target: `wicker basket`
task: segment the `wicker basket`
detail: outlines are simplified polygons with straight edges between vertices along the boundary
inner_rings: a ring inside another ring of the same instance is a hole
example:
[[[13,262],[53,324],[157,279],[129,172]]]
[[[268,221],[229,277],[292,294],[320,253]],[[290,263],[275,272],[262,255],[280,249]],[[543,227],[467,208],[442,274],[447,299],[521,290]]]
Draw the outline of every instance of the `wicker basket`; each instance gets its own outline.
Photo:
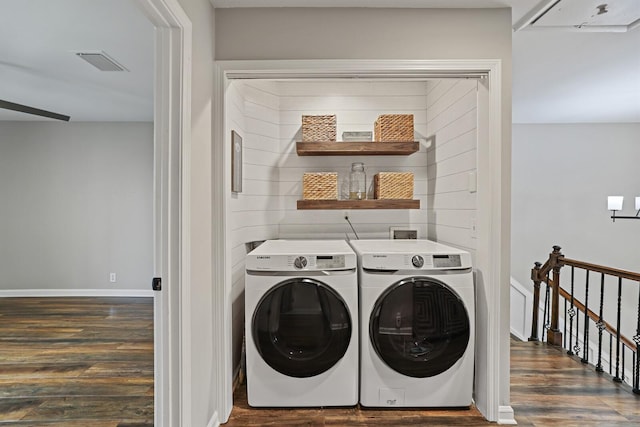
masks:
[[[316,173],[304,173],[303,178],[303,199],[308,200],[338,200],[338,174],[335,172],[318,172]]]
[[[414,174],[410,172],[380,172],[374,176],[374,199],[413,199],[414,181]]]
[[[414,141],[414,117],[410,114],[389,114],[387,115],[380,115],[374,124],[374,141],[379,142],[397,142]]]
[[[336,115],[302,115],[302,141],[306,142],[309,141],[332,142],[336,141]]]

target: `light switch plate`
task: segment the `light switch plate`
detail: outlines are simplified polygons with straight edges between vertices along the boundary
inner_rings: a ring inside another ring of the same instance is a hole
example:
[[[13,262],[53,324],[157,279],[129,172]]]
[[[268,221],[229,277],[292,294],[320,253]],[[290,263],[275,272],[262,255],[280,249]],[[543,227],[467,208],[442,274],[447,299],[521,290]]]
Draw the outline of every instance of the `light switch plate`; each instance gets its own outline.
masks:
[[[471,193],[475,193],[477,190],[477,175],[476,171],[472,171],[468,173],[468,191]]]

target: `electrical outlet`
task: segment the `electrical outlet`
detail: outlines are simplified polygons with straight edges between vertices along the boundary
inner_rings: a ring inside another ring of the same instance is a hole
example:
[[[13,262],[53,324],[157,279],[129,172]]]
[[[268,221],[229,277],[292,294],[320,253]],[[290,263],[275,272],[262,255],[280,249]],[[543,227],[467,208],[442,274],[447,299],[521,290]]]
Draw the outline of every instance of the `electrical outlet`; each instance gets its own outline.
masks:
[[[474,239],[477,238],[477,221],[475,215],[473,215],[470,219],[470,237]]]
[[[116,273],[113,273],[113,272],[109,274],[109,280],[111,283],[115,283],[117,282],[117,278]]]

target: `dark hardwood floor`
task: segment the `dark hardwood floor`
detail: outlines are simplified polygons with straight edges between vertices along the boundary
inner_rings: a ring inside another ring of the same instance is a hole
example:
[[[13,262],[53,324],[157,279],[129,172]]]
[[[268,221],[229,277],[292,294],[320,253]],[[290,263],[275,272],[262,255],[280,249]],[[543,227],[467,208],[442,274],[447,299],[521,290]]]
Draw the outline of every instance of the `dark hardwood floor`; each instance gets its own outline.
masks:
[[[567,356],[564,350],[543,344],[515,341],[511,341],[511,401],[519,426],[547,426],[554,425],[566,427],[578,426],[582,427],[599,426],[607,427],[620,426],[640,426],[640,395],[633,394],[629,386],[614,383],[608,373],[595,373],[593,365],[582,364],[579,359]]]
[[[247,405],[246,384],[242,384],[236,388],[234,395],[234,406],[229,422],[225,425],[231,427],[284,426],[391,426],[395,427],[408,426],[483,426],[491,424],[486,421],[476,408],[464,409],[397,410],[379,409],[363,409],[359,407],[335,408],[312,408],[304,409],[282,408],[252,408]]]
[[[0,425],[31,426],[57,426],[128,427],[153,425],[153,308],[151,298],[0,298]],[[546,345],[511,340],[511,403],[520,426],[625,426],[640,425],[640,396],[633,394],[628,387],[613,383],[608,375],[595,373],[592,366],[585,365],[567,356],[560,350]],[[247,405],[245,384],[240,384],[234,395],[234,407],[227,426],[456,426],[489,425],[475,408],[456,410],[385,410],[350,408],[275,409],[251,408]]]
[[[104,427],[153,426],[153,396],[154,388],[153,365],[153,304],[151,298],[0,298],[0,425],[33,426],[81,426]]]
[[[584,365],[563,354],[562,350],[537,343],[522,342],[511,340],[511,402],[519,426],[559,426],[566,427],[577,426],[586,427],[635,426],[640,425],[640,396],[634,395],[628,387],[613,383],[609,377],[595,373],[592,366]],[[492,424],[485,420],[476,408],[465,410],[379,410],[355,408],[301,409],[290,409],[252,408],[247,405],[246,384],[239,384],[234,394],[234,405],[228,427],[243,426],[475,426]]]

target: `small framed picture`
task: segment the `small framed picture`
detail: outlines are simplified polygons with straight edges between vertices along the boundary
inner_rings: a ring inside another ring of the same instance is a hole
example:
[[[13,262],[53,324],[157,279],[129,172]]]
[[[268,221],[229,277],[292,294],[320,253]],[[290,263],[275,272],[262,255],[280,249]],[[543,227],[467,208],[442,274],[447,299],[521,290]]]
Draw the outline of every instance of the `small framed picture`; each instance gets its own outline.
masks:
[[[231,191],[237,193],[242,192],[242,168],[243,164],[242,155],[242,137],[237,132],[232,130],[231,139]]]

